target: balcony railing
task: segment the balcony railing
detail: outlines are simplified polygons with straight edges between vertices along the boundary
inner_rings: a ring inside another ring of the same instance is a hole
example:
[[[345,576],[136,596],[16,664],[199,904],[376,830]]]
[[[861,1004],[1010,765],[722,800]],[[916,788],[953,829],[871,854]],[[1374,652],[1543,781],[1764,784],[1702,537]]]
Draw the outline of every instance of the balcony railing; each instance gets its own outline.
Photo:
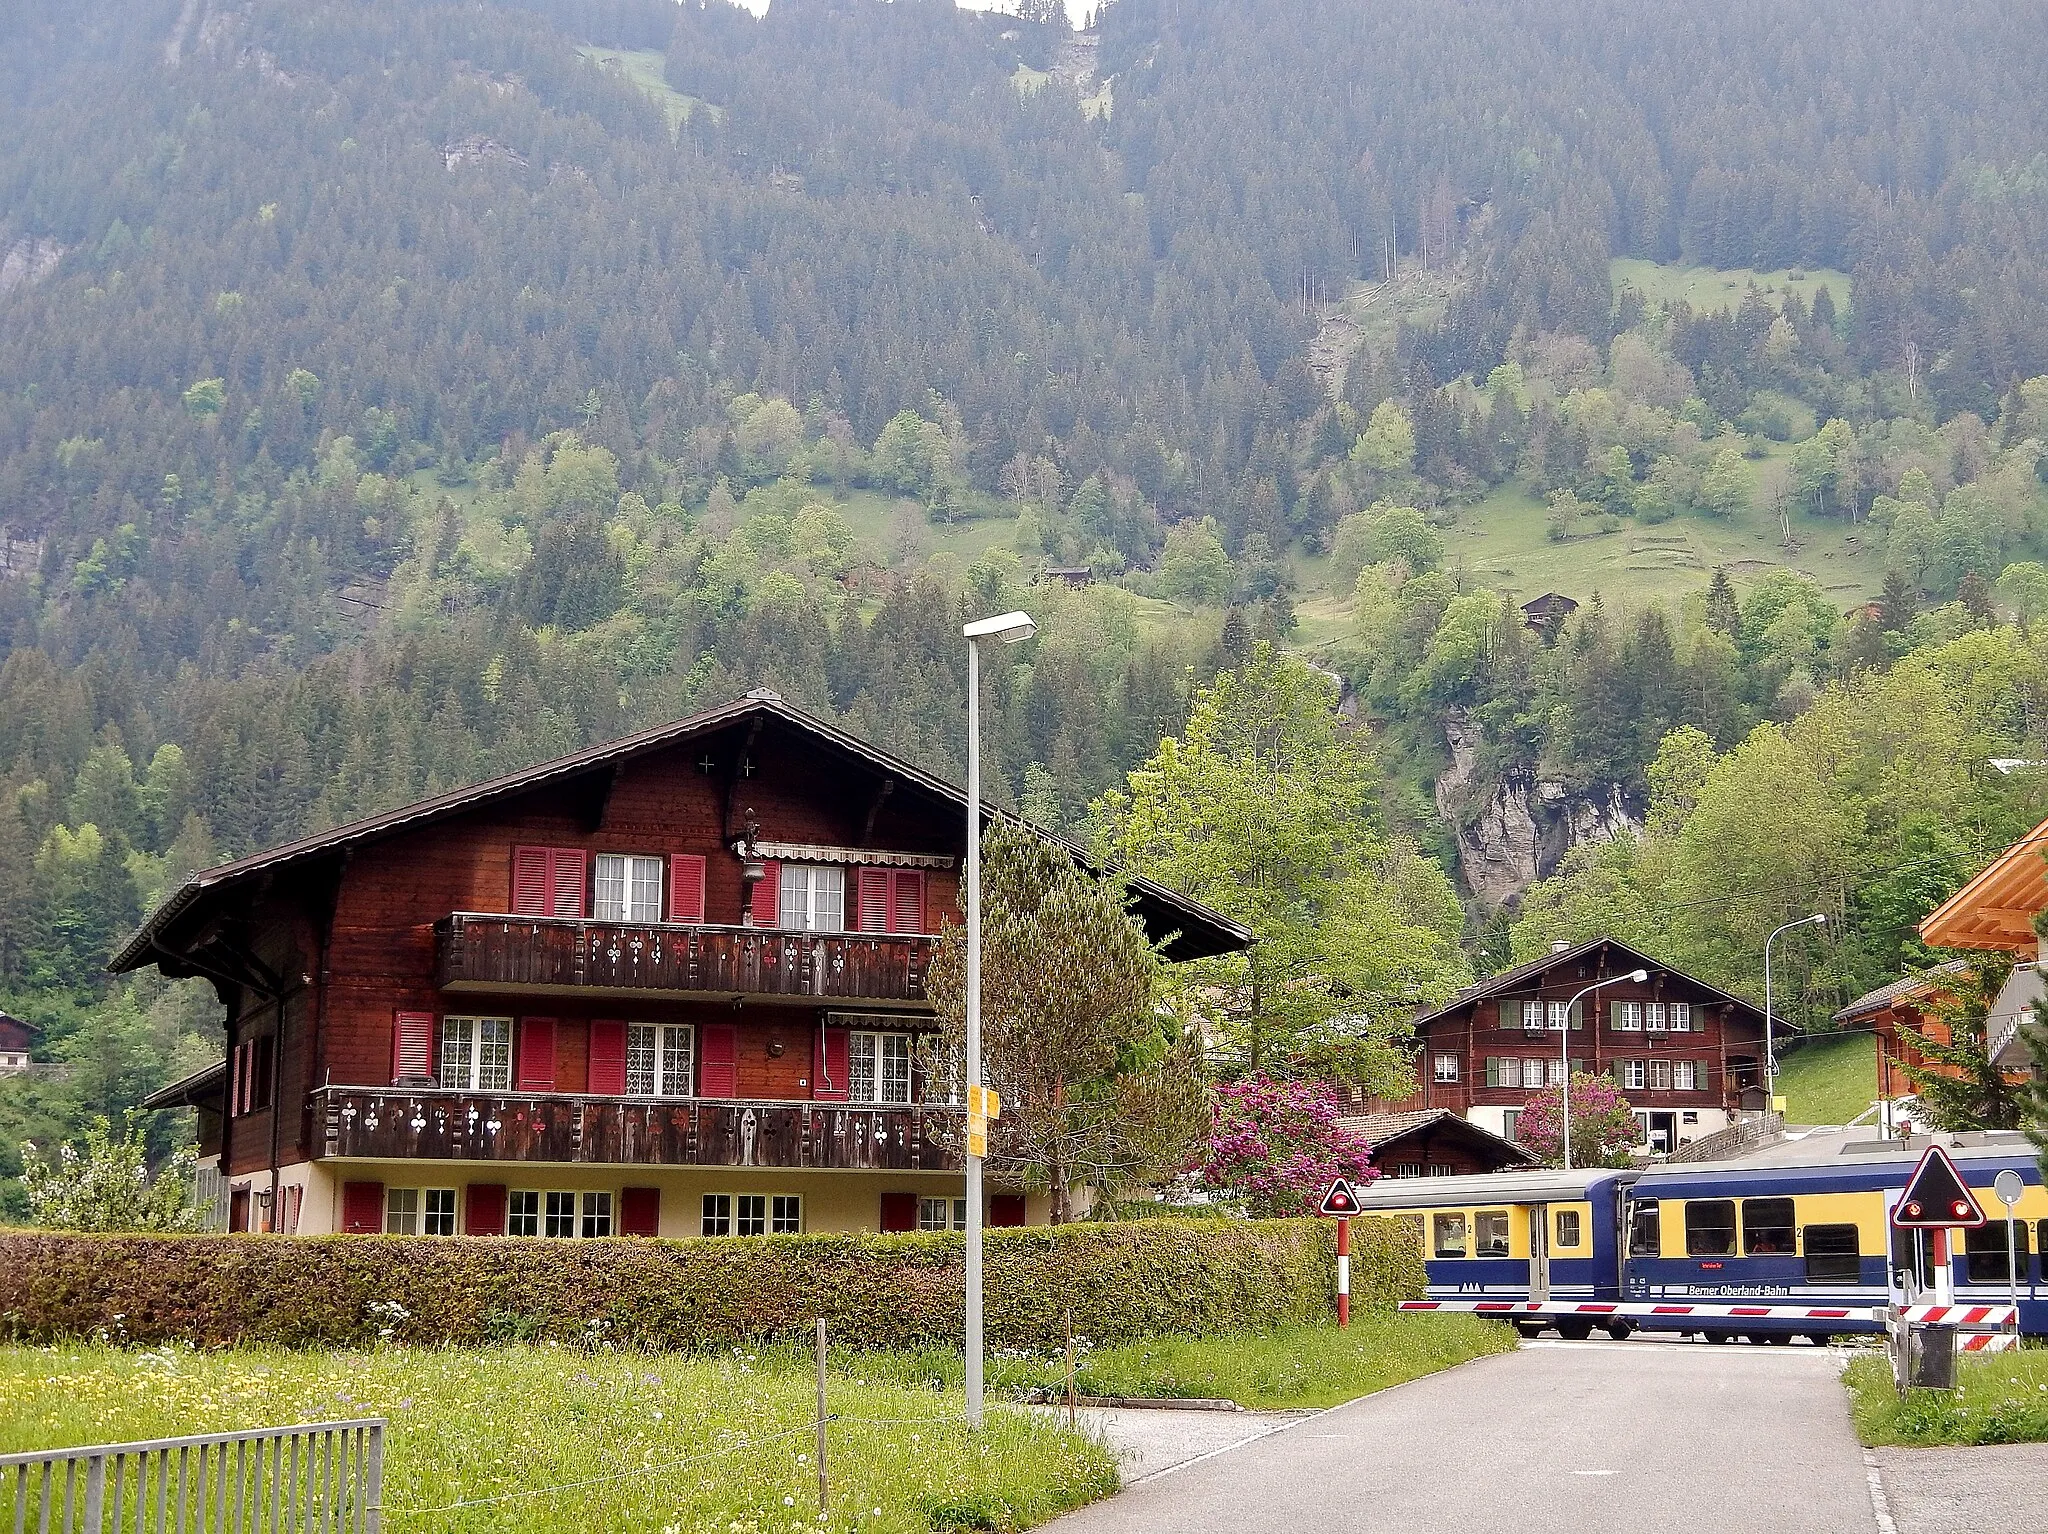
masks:
[[[370,1087],[327,1087],[315,1092],[324,1156],[578,1164],[913,1171],[964,1170],[964,1110],[942,1106],[855,1106],[790,1102],[692,1099],[625,1099],[573,1094],[500,1094]]]
[[[637,924],[456,912],[437,923],[437,983],[444,989],[612,990],[892,1001],[923,1001],[925,976],[937,938],[925,935],[796,932],[762,928],[648,923]]]

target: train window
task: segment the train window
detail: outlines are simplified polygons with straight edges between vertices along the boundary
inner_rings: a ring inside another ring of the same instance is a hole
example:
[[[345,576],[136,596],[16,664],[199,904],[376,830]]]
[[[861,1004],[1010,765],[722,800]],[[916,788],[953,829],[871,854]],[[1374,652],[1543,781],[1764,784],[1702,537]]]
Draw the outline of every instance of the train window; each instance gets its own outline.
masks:
[[[1655,1201],[1638,1201],[1633,1203],[1630,1230],[1630,1255],[1635,1256],[1656,1257],[1661,1255],[1661,1231],[1660,1204]]]
[[[1474,1255],[1482,1257],[1503,1257],[1509,1255],[1509,1217],[1507,1211],[1480,1211],[1474,1217]]]
[[[1901,1272],[1912,1274],[1918,1287],[1923,1290],[1932,1287],[1934,1280],[1934,1265],[1932,1257],[1932,1243],[1925,1239],[1926,1233],[1919,1230],[1891,1225],[1891,1265],[1894,1275]]]
[[[1684,1217],[1687,1255],[1733,1255],[1736,1250],[1736,1207],[1733,1200],[1695,1200],[1686,1202]]]
[[[1559,1248],[1578,1248],[1581,1243],[1581,1216],[1578,1210],[1560,1210],[1555,1212],[1555,1236],[1554,1245]]]
[[[1860,1231],[1854,1224],[1824,1224],[1804,1227],[1805,1257],[1805,1277],[1807,1282],[1856,1282],[1860,1277]]]
[[[2002,1219],[1963,1232],[1966,1261],[1966,1281],[1975,1284],[2005,1284],[2009,1282],[2007,1225]],[[2027,1269],[2027,1232],[2024,1222],[2013,1223],[2013,1252],[2020,1274],[2024,1276]]]
[[[1438,1213],[1433,1216],[1434,1236],[1434,1253],[1437,1258],[1463,1258],[1466,1254],[1466,1216],[1462,1213]]]
[[[1795,1249],[1793,1200],[1786,1198],[1758,1198],[1742,1200],[1743,1251],[1747,1255],[1791,1255]]]

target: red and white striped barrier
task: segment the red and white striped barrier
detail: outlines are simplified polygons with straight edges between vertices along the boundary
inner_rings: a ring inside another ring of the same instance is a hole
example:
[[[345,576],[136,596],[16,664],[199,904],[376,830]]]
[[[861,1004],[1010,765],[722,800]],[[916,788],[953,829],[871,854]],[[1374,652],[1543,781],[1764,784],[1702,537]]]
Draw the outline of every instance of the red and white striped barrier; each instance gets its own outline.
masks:
[[[2017,1324],[2017,1309],[2011,1305],[1936,1305],[1922,1304],[1899,1308],[1899,1318],[1907,1322],[1977,1327],[2009,1327]]]
[[[1958,1351],[1976,1353],[1991,1353],[2018,1349],[2020,1338],[2015,1332],[1998,1333],[1979,1333],[1962,1336],[1957,1339]]]
[[[1680,1317],[1769,1319],[1798,1321],[1815,1320],[1877,1320],[1878,1312],[1867,1306],[1809,1306],[1671,1302],[1567,1302],[1431,1300],[1401,1302],[1402,1311],[1460,1311],[1488,1315],[1534,1317],[1577,1316],[1626,1319]]]

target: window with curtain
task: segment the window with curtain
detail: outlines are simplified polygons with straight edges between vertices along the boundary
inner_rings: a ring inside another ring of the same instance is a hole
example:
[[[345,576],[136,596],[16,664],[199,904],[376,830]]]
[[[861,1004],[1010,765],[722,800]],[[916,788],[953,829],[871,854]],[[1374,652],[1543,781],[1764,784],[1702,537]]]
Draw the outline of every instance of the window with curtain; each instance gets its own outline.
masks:
[[[686,1097],[691,1094],[695,1028],[688,1024],[634,1024],[626,1028],[626,1094],[640,1096]]]
[[[506,1018],[451,1016],[442,1018],[440,1027],[439,1082],[443,1088],[476,1091],[510,1091],[512,1080],[512,1019]]]
[[[885,1033],[853,1031],[849,1033],[849,1099],[854,1102],[893,1104],[908,1104],[911,1100],[911,1036],[906,1033]]]
[[[786,863],[780,865],[778,884],[778,925],[785,930],[819,932],[840,932],[845,930],[845,869],[833,866]]]
[[[600,854],[595,858],[594,917],[600,921],[629,922],[659,922],[662,914],[662,859],[654,856]]]

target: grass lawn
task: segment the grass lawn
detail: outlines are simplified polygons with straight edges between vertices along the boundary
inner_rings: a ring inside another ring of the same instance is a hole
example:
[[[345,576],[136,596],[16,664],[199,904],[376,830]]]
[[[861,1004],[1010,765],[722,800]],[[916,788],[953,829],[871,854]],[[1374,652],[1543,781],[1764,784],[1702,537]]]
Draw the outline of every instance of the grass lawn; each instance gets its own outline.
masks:
[[[1869,1033],[1812,1038],[1780,1057],[1780,1090],[1787,1099],[1787,1121],[1799,1124],[1836,1125],[1846,1124],[1871,1106],[1876,1088],[1875,1037]]]
[[[1666,304],[1682,299],[1696,310],[1737,309],[1752,280],[1760,289],[1797,292],[1809,306],[1816,291],[1825,284],[1839,313],[1847,309],[1851,293],[1851,277],[1843,271],[1813,267],[1801,268],[1798,279],[1791,275],[1792,269],[1758,272],[1751,269],[1716,269],[1702,266],[1666,265],[1635,258],[1620,258],[1610,262],[1610,279],[1617,294],[1624,283],[1632,285],[1654,304]]]
[[[0,1348],[0,1450],[10,1451],[366,1416],[389,1418],[385,1504],[388,1525],[415,1533],[600,1529],[644,1531],[897,1531],[914,1534],[937,1528],[1021,1529],[1113,1491],[1119,1480],[1111,1452],[1042,1415],[998,1407],[977,1439],[965,1433],[957,1387],[942,1393],[903,1377],[869,1378],[859,1358],[830,1384],[830,1518],[818,1519],[813,1431],[815,1383],[807,1359],[793,1353],[692,1358],[513,1347],[486,1350],[330,1352],[63,1349]],[[453,1502],[490,1498],[484,1505],[437,1513]]]
[[[1882,1354],[1873,1353],[1854,1359],[1844,1377],[1852,1396],[1852,1413],[1860,1439],[1865,1445],[1963,1445],[2048,1441],[2048,1350],[2029,1349],[1959,1362],[1955,1393],[1915,1390],[1901,1403],[1894,1387],[1888,1361]]]
[[[1509,1327],[1467,1315],[1362,1313],[1344,1330],[1332,1325],[1203,1338],[1161,1338],[1078,1354],[1076,1389],[1081,1395],[1225,1398],[1253,1408],[1328,1407],[1474,1358],[1513,1350],[1517,1339]],[[1020,1393],[1036,1387],[1057,1392],[1064,1388],[1064,1360],[1044,1360],[997,1359],[990,1370],[991,1387]]]

